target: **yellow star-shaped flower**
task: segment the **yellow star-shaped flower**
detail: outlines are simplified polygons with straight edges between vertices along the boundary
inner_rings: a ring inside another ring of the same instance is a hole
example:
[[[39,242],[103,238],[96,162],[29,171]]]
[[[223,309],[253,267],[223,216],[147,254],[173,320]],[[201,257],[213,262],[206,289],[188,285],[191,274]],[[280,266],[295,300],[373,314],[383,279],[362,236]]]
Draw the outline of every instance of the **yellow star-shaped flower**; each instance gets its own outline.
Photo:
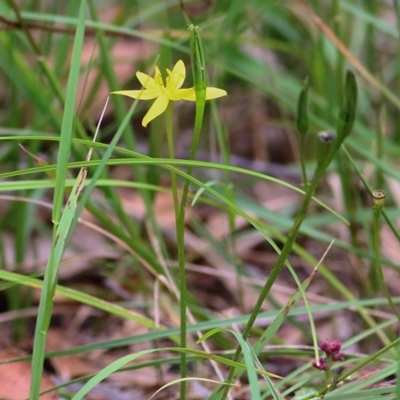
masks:
[[[168,75],[165,86],[159,69],[156,65],[154,78],[139,71],[135,74],[144,88],[141,90],[134,90],[118,91],[112,92],[113,94],[124,95],[135,99],[144,100],[156,99],[142,120],[142,124],[145,128],[148,123],[157,117],[165,111],[168,105],[169,101],[185,100],[192,101],[196,100],[195,88],[181,88],[186,77],[186,67],[181,59],[175,65],[172,71],[167,69]],[[206,100],[209,100],[227,95],[227,91],[212,87],[206,87]]]

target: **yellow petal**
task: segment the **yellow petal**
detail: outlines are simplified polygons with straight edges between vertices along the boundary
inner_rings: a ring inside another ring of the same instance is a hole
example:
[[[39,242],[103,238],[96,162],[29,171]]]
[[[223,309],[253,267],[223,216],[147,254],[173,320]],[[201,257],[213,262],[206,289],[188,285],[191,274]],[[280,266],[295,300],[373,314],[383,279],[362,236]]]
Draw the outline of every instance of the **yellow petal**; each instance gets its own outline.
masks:
[[[211,87],[207,87],[206,90],[206,100],[214,99],[219,97],[226,96],[228,93],[224,90],[217,88]],[[194,87],[189,89],[182,89],[176,92],[177,96],[179,93],[181,97],[177,99],[181,99],[189,101],[196,101],[196,96]],[[171,97],[170,95],[170,99],[173,100]]]
[[[155,73],[154,78],[155,84],[159,87],[164,87],[164,84],[161,73],[158,67],[156,65],[155,67]]]
[[[139,71],[136,74],[137,78],[144,88],[149,89],[153,89],[157,88],[157,83],[156,85],[155,79],[146,74]]]
[[[112,94],[122,95],[141,100],[150,100],[155,98],[159,96],[161,92],[157,89],[155,90],[136,90],[116,91],[112,92]]]
[[[175,91],[181,87],[186,77],[186,69],[184,64],[182,60],[178,60],[171,72],[168,68],[167,70],[168,76],[169,74],[169,80],[167,77],[167,90]]]
[[[217,98],[222,97],[227,95],[227,93],[225,90],[217,88],[211,87],[207,87],[206,90],[206,100],[214,99]]]
[[[161,95],[156,99],[144,117],[142,121],[142,126],[146,127],[148,123],[157,117],[165,111],[168,105],[169,100],[168,99],[166,95]]]
[[[168,93],[168,98],[173,101],[180,100],[184,100],[195,101],[195,90],[193,86],[192,88],[182,89],[175,90],[174,92]]]

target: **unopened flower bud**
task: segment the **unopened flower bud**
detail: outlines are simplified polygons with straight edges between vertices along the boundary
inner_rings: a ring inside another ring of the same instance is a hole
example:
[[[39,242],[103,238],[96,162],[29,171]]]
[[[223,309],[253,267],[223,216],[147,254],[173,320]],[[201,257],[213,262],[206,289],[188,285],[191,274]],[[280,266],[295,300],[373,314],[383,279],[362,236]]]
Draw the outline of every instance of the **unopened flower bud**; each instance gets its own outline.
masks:
[[[343,353],[339,351],[337,353],[333,353],[332,356],[332,360],[335,361],[343,361],[345,358]]]
[[[319,348],[323,351],[328,355],[332,355],[337,353],[340,352],[341,347],[342,343],[338,340],[336,339],[332,341],[326,340],[324,341],[319,344]]]
[[[321,370],[325,370],[327,369],[327,365],[325,360],[324,358],[320,358],[319,361],[319,363],[317,363],[317,360],[314,361],[312,365],[313,365],[313,367],[318,369]]]

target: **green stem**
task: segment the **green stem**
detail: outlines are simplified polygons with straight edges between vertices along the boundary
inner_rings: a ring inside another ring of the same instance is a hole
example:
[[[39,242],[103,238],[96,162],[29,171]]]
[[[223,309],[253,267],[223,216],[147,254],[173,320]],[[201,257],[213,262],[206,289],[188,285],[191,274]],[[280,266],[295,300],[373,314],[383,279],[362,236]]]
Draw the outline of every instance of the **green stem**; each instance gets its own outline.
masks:
[[[326,161],[322,168],[318,168],[316,173],[309,186],[302,204],[282,250],[265,284],[260,293],[256,303],[250,316],[242,336],[244,340],[248,339],[249,335],[264,302],[272,286],[278,277],[283,267],[288,256],[292,249],[301,226],[307,213],[309,205],[318,184],[327,166],[329,165],[331,158]],[[231,368],[226,381],[228,384],[223,389],[222,399],[225,399],[229,390],[229,383],[231,383],[235,372],[235,368]],[[239,346],[235,353],[233,360],[238,361],[241,353],[241,349]]]
[[[380,249],[380,226],[381,228],[380,220],[380,216],[382,207],[378,207],[374,206],[373,232],[373,242],[375,258],[373,262],[374,265],[371,266],[370,275],[370,284],[375,294],[378,292],[379,288],[384,281],[381,262]]]
[[[178,266],[179,264],[178,280],[180,308],[180,348],[186,348],[187,324],[186,316],[187,302],[187,294],[185,270],[185,256],[184,217],[181,216],[182,212],[179,203],[177,184],[176,175],[175,171],[171,170],[171,182],[176,223],[176,229],[178,253]],[[166,125],[168,146],[169,158],[175,159],[173,133],[173,103],[170,102],[166,111]],[[185,351],[180,354],[180,370],[181,378],[186,378],[187,375],[186,366],[187,359]],[[186,395],[186,386],[185,381],[182,381],[180,387],[181,395],[181,399],[184,399]]]
[[[184,185],[177,221],[178,253],[179,275],[180,305],[181,327],[181,346],[183,349],[186,345],[186,333],[187,329],[186,324],[187,294],[186,282],[185,263],[184,230],[185,216],[186,206],[190,183],[189,179],[186,179]],[[194,160],[198,146],[202,126],[205,104],[205,94],[203,100],[204,101],[196,101],[196,110],[194,132],[190,154],[190,160]],[[181,364],[180,366],[181,378],[186,378],[186,357],[183,352],[181,355]],[[180,400],[186,400],[186,381],[181,381],[180,388]],[[193,166],[189,164],[187,171],[187,175],[192,177]]]
[[[300,161],[302,177],[304,190],[307,191],[307,187],[308,183],[305,161],[306,146],[305,145],[305,138],[301,138],[300,141]]]
[[[174,145],[173,132],[173,104],[174,103],[170,102],[167,108],[166,113],[166,128],[167,134],[168,148],[169,158],[175,159]],[[173,198],[174,208],[176,218],[178,217],[179,211],[179,202],[176,175],[175,171],[171,169],[170,173],[171,177],[171,182]]]
[[[381,260],[381,255],[380,250],[381,246],[380,233],[381,224],[380,221],[380,217],[384,202],[377,204],[375,195],[377,194],[380,196],[384,195],[383,191],[377,190],[373,191],[374,201],[374,234],[373,232],[374,238],[375,266],[371,270],[371,285],[376,292],[378,291],[380,285],[382,285],[383,290],[392,310],[400,322],[400,315],[395,306],[392,299],[385,280]],[[379,197],[378,201],[385,198]]]
[[[325,381],[327,387],[332,384],[333,380],[333,376],[332,369],[333,363],[332,356],[327,354],[326,361]]]

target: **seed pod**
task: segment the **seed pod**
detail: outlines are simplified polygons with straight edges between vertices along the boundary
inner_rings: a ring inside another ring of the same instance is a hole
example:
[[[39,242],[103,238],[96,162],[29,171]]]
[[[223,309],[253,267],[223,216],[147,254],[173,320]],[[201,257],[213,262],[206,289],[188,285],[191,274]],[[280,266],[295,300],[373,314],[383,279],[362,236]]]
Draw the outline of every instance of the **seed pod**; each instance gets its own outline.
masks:
[[[304,81],[304,86],[301,92],[298,100],[297,109],[297,129],[299,133],[302,141],[304,139],[308,131],[309,126],[308,111],[308,92],[310,86],[308,76]]]
[[[372,194],[373,200],[373,204],[374,208],[381,208],[384,206],[386,195],[384,191],[380,189],[376,189],[378,190],[373,190]]]
[[[347,71],[345,84],[344,97],[344,101],[340,111],[338,120],[337,129],[338,138],[341,142],[351,133],[355,119],[356,113],[357,101],[358,93],[356,80],[353,72]]]
[[[196,92],[196,97],[198,92],[206,90],[206,73],[205,58],[204,51],[201,39],[199,33],[200,28],[192,24],[189,28],[191,32],[191,44],[190,42],[191,50],[191,57],[193,74],[194,84]]]

